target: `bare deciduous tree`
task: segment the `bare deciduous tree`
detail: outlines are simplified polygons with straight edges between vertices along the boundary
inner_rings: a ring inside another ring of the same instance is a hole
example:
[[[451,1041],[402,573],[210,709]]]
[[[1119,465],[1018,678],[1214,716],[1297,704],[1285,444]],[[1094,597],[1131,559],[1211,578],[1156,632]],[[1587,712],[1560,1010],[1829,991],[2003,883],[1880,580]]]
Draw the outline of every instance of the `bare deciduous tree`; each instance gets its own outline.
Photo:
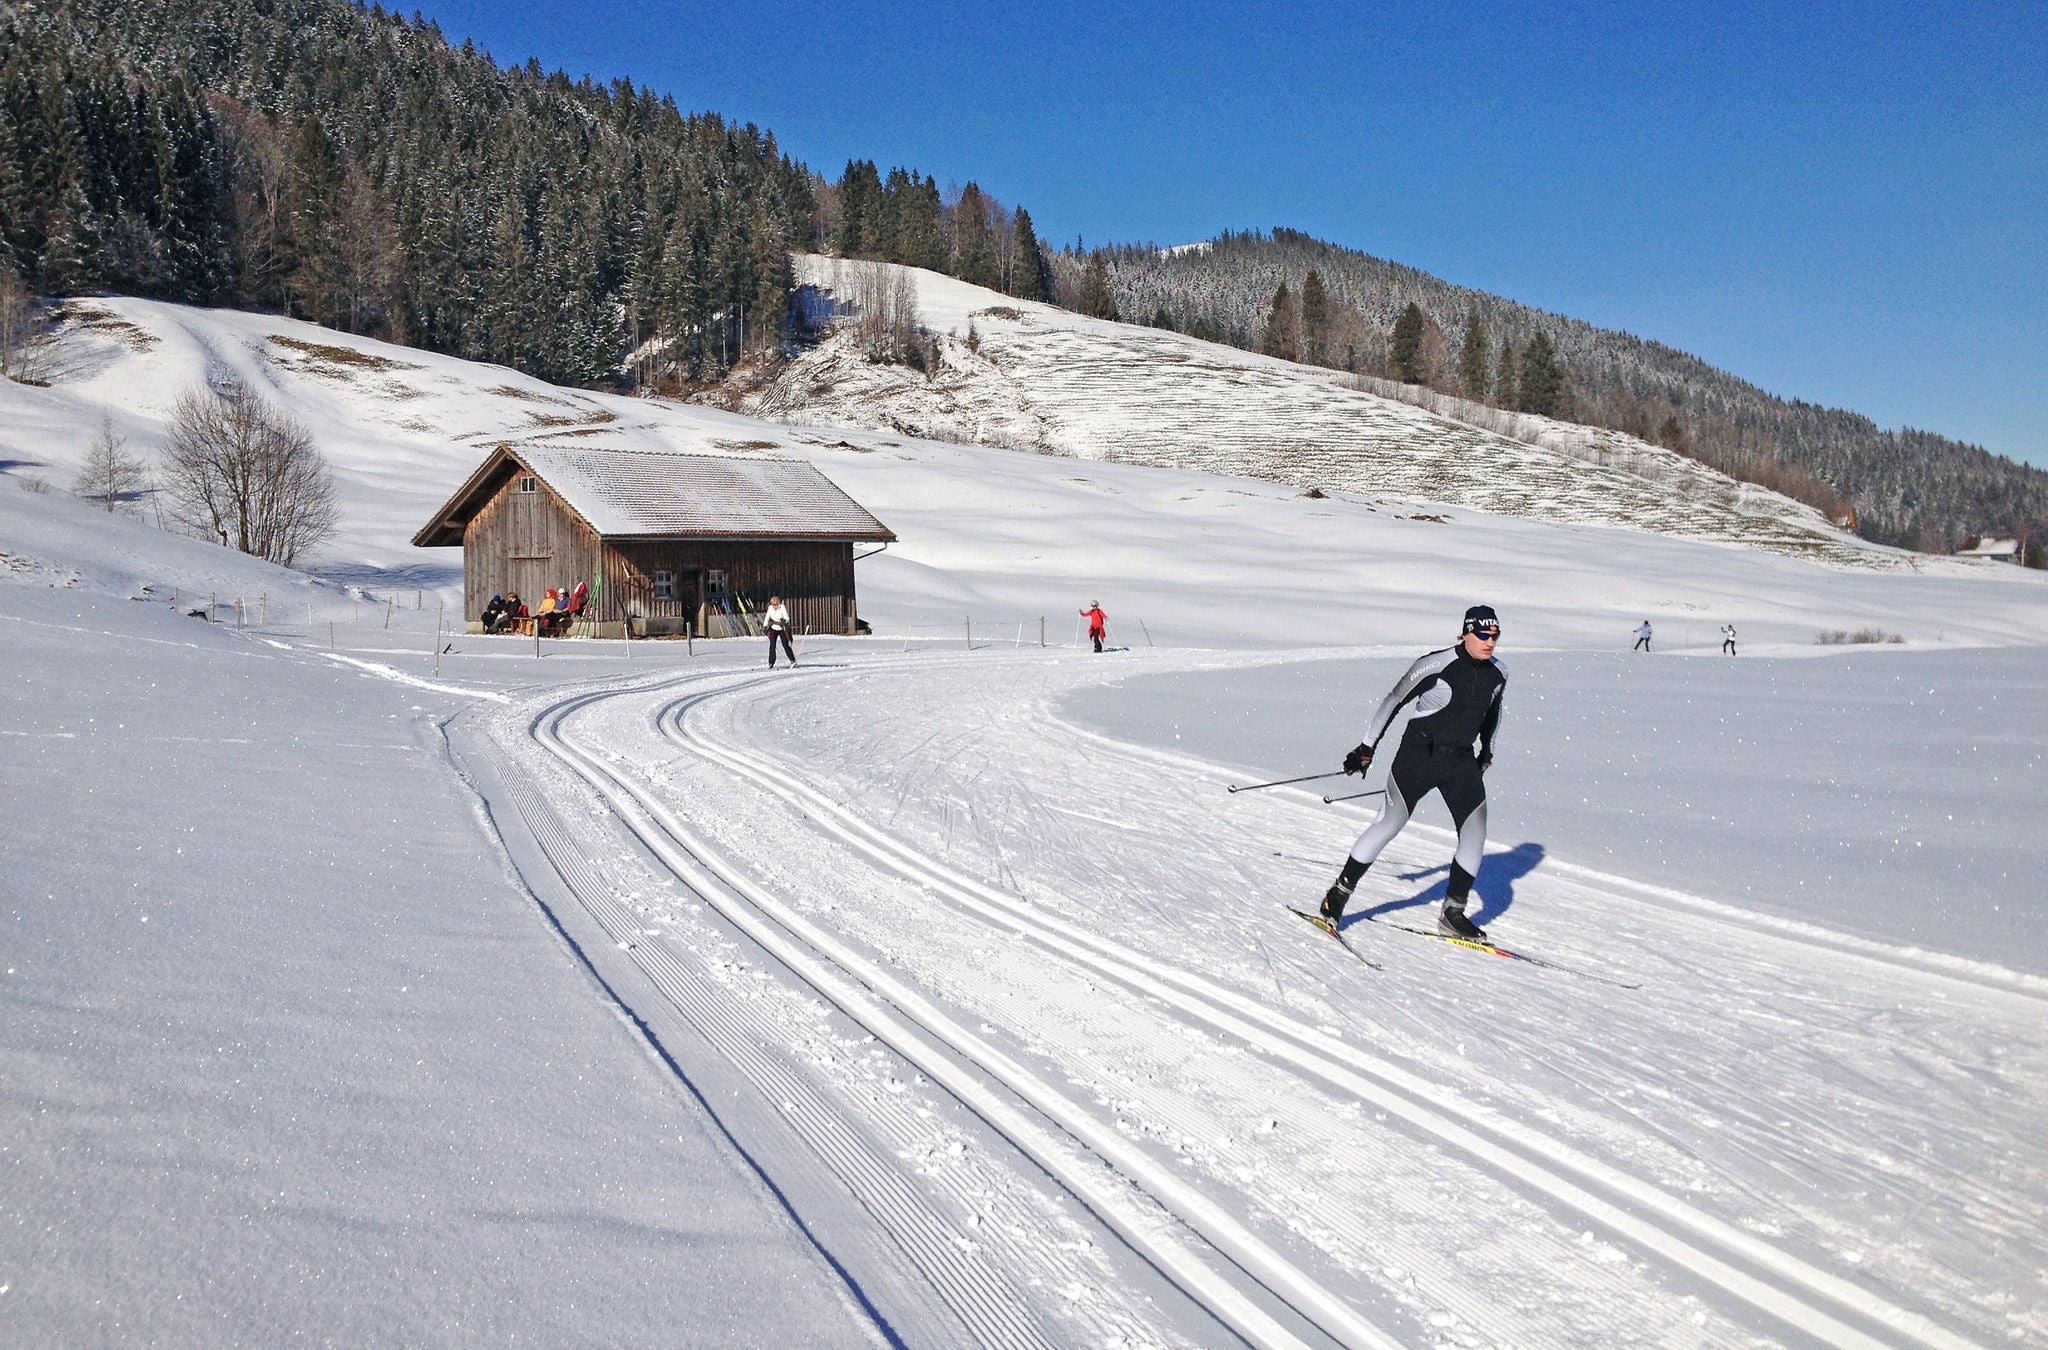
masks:
[[[917,342],[919,324],[915,278],[908,268],[864,260],[835,264],[834,292],[851,309],[855,332],[869,359],[886,362],[900,361]]]
[[[25,281],[6,263],[0,261],[0,376],[28,383],[40,383],[46,370],[52,347],[44,317]]]
[[[366,173],[353,166],[344,177],[342,199],[332,228],[338,281],[346,312],[346,325],[351,332],[370,333],[382,322],[399,269],[400,244],[387,206]]]
[[[243,301],[281,307],[285,298],[285,278],[291,263],[288,211],[289,161],[282,133],[270,119],[223,95],[216,94],[208,101],[221,122],[227,155],[234,167],[237,185],[234,198],[240,269],[239,287]]]
[[[110,414],[104,415],[74,484],[74,493],[80,497],[99,502],[111,513],[147,488],[146,466],[140,461],[126,452],[126,439],[115,432]]]
[[[306,428],[244,387],[232,383],[219,390],[193,389],[179,397],[162,473],[169,511],[175,519],[228,545],[284,566],[292,566],[335,531],[338,515],[331,473]]]

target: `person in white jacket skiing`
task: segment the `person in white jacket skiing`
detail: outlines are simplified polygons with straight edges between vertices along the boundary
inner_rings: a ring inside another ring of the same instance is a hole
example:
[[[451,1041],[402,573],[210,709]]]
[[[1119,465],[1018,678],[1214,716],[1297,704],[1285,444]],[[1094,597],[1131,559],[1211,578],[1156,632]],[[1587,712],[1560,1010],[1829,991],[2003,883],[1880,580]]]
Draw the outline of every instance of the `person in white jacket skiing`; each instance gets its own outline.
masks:
[[[791,620],[789,612],[778,596],[771,595],[768,606],[762,616],[762,624],[768,638],[768,665],[771,670],[776,666],[778,640],[792,668],[796,667],[797,663],[790,636]]]
[[[1343,771],[1362,775],[1373,760],[1377,743],[1406,706],[1414,709],[1388,775],[1382,812],[1358,840],[1320,906],[1320,923],[1334,934],[1358,880],[1406,824],[1414,807],[1431,791],[1438,791],[1453,818],[1458,837],[1438,926],[1445,935],[1478,941],[1486,936],[1464,913],[1483,857],[1487,815],[1483,775],[1491,763],[1507,674],[1493,657],[1501,626],[1493,608],[1481,604],[1466,610],[1458,644],[1426,654],[1411,665],[1375,711],[1363,741],[1344,758]]]
[[[1646,618],[1635,631],[1636,641],[1631,650],[1639,649],[1646,652],[1650,651],[1653,632],[1650,622]]]
[[[1724,639],[1722,646],[1723,653],[1732,656],[1736,655],[1736,628],[1732,622],[1723,626],[1722,632]]]

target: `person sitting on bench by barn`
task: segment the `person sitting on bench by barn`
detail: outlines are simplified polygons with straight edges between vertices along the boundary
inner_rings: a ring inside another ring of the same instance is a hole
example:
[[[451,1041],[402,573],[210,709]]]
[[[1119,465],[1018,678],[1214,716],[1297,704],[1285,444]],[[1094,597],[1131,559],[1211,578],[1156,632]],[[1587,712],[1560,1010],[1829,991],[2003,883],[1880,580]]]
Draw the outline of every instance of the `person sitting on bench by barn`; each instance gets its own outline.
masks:
[[[499,625],[508,608],[505,598],[501,595],[493,595],[480,614],[479,619],[484,632],[489,633],[497,631]]]
[[[494,619],[486,618],[486,632],[501,634],[512,630],[520,619],[527,617],[527,609],[515,590],[505,594],[501,609]]]
[[[552,636],[563,636],[567,634],[581,615],[586,605],[589,587],[587,582],[582,582],[559,598],[557,611],[554,616]]]
[[[557,636],[561,628],[563,602],[560,590],[554,587],[548,587],[541,605],[534,613],[535,630],[541,636],[551,637]]]

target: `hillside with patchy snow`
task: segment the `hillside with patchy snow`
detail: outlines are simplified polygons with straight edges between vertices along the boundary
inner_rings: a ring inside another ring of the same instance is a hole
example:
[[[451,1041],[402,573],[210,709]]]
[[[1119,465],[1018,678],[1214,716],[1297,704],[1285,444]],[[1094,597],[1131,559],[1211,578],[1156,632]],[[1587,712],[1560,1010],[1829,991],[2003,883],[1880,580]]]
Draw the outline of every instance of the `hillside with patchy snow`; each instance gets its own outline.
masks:
[[[1303,488],[1363,492],[1555,522],[1603,524],[1747,546],[1852,567],[1896,569],[1925,565],[1924,560],[1870,544],[1834,527],[1812,508],[1622,433],[1519,414],[1516,438],[1356,389],[1342,374],[1261,356],[1165,330],[1096,320],[1048,305],[1023,302],[930,271],[897,268],[914,276],[920,317],[940,338],[941,366],[930,375],[905,366],[871,364],[850,336],[830,335],[739,404],[748,413],[817,424],[891,429],[907,435],[1074,457],[1250,476]],[[847,293],[842,263],[809,255],[798,260],[800,279],[822,292]]]
[[[496,445],[570,445],[806,458],[898,533],[901,541],[860,564],[861,614],[886,631],[1024,630],[1098,598],[1149,642],[1241,646],[1429,640],[1472,593],[1514,610],[1520,641],[1601,646],[1651,616],[1674,642],[1712,646],[1719,624],[1734,620],[1754,643],[1809,646],[1820,631],[1871,629],[1921,646],[2010,642],[2040,601],[2042,575],[1987,562],[1921,558],[1919,573],[1815,565],[1811,549],[1794,556],[1599,524],[1555,523],[1333,487],[1323,499],[1258,478],[1065,459],[912,439],[894,432],[782,424],[688,404],[566,390],[518,374],[263,315],[113,298],[73,302],[46,388],[0,381],[0,461],[12,477],[66,487],[105,416],[145,461],[159,455],[180,393],[231,377],[305,422],[336,471],[340,531],[309,567],[327,579],[459,602],[459,550],[414,548],[411,537]],[[1906,557],[1837,535],[1819,555],[1891,563]],[[1653,497],[1640,478],[1552,456],[1555,472],[1599,474]],[[1322,385],[1331,397],[1430,422],[1421,411]],[[1541,460],[1545,451],[1505,441],[1501,454]]]

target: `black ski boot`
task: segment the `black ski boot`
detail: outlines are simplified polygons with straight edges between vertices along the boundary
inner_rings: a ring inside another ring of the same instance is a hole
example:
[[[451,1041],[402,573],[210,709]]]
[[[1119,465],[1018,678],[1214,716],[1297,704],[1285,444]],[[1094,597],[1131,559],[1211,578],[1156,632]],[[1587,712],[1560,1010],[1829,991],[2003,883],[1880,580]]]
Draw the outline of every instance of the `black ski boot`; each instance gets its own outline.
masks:
[[[1447,936],[1474,941],[1485,941],[1486,933],[1467,918],[1465,913],[1467,895],[1447,896],[1438,919],[1439,930]]]
[[[1338,878],[1327,891],[1319,909],[1319,915],[1331,932],[1335,933],[1357,882],[1366,870],[1366,865],[1348,858]]]

